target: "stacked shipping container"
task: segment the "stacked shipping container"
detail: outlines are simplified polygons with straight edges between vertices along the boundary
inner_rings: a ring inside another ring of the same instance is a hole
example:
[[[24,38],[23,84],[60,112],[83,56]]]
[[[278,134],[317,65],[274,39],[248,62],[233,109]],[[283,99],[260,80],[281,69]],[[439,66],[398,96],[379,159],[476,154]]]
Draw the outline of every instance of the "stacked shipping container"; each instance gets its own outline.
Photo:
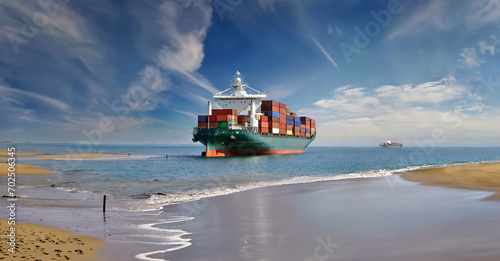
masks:
[[[259,132],[263,134],[272,134],[292,136],[303,137],[310,137],[316,133],[316,129],[315,120],[311,119],[308,117],[298,117],[296,113],[290,112],[290,108],[286,108],[286,104],[271,100],[262,101],[261,109],[262,115],[255,115],[259,123]],[[249,115],[237,115],[238,111],[234,109],[212,109],[212,115],[202,115],[198,116],[198,128],[212,128],[227,129],[233,126],[249,127]]]
[[[310,119],[309,117],[301,117],[305,119],[302,121],[300,116],[299,118],[296,114],[290,111],[290,108],[286,108],[286,104],[275,101],[269,100],[262,101],[261,111],[268,119],[269,129],[267,133],[262,124],[263,120],[261,119],[259,124],[261,133],[266,133],[285,135],[290,136],[294,136],[311,137],[311,122],[314,122],[314,134],[315,132],[315,121]]]

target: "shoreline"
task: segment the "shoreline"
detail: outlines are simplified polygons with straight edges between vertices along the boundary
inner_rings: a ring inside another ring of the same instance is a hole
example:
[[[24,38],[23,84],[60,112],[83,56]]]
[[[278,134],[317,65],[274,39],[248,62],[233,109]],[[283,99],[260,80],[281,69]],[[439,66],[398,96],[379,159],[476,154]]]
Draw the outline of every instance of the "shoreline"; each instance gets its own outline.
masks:
[[[7,247],[1,248],[0,255],[4,258],[9,258],[9,260],[26,260],[30,259],[57,260],[96,260],[95,252],[107,245],[96,237],[85,236],[72,233],[73,232],[50,227],[32,224],[16,222],[15,226],[9,226],[6,219],[0,218],[0,232],[4,238],[8,238],[10,227],[15,228],[15,238],[16,246],[15,253],[9,252]]]
[[[497,192],[497,193],[484,199],[500,201],[500,165],[499,161],[494,163],[485,163],[451,166],[416,170],[402,173],[403,178],[409,181],[420,182],[422,185],[464,189],[479,190]]]
[[[276,204],[274,197],[268,198],[263,198],[258,194],[262,192],[276,194],[278,197],[280,191],[287,191],[286,195],[282,195],[283,198],[277,201],[287,202],[296,201],[294,198],[300,199],[302,203],[308,202],[312,199],[304,196],[304,192],[316,194],[323,193],[320,191],[324,191],[330,196],[322,196],[316,199],[316,204],[324,204],[329,201],[328,197],[333,197],[341,195],[334,191],[333,187],[345,187],[343,193],[351,196],[358,193],[351,194],[353,191],[357,191],[362,194],[357,195],[356,198],[361,198],[368,197],[364,200],[373,200],[373,198],[365,192],[359,189],[358,186],[364,186],[370,184],[378,184],[377,192],[372,195],[377,195],[377,193],[384,193],[392,199],[392,197],[398,197],[393,193],[405,193],[406,188],[400,189],[405,186],[409,186],[420,191],[426,191],[425,185],[422,180],[422,185],[418,184],[410,186],[413,182],[408,181],[418,181],[409,179],[404,175],[420,177],[421,176],[420,172],[431,172],[431,170],[438,170],[438,172],[443,172],[443,169],[454,168],[473,168],[464,166],[470,166],[496,164],[500,169],[500,163],[483,163],[479,164],[475,164],[444,167],[428,169],[424,169],[402,173],[402,175],[396,175],[384,176],[384,179],[373,179],[373,177],[348,179],[330,180],[318,180],[313,182],[290,184],[282,184],[287,186],[280,185],[276,186],[269,186],[261,187],[229,194],[230,195],[219,195],[211,197],[202,198],[197,200],[176,203],[168,205],[164,205],[162,213],[163,212],[169,216],[173,214],[198,216],[198,212],[205,213],[203,212],[212,211],[212,203],[217,202],[230,202],[233,200],[237,201],[244,205],[254,200],[258,201],[263,200],[270,205]],[[72,218],[76,214],[69,214],[73,211],[71,206],[77,204],[77,201],[73,202],[64,200],[65,208],[57,207],[59,210],[55,212],[54,205],[50,204],[44,207],[42,205],[38,205],[41,209],[31,209],[29,212],[21,211],[20,216],[39,216],[44,218],[44,224],[48,215],[52,215],[60,219],[65,219],[64,226],[59,223],[47,223],[51,226],[61,228],[70,233],[74,230],[71,224],[77,224],[77,222],[85,221],[78,226],[87,227],[93,227],[92,230],[95,233],[90,234],[91,231],[85,231],[85,234],[89,235],[99,234],[99,239],[107,242],[118,234],[123,234],[125,229],[120,227],[130,223],[130,218],[136,219],[142,216],[153,218],[150,223],[156,223],[160,224],[163,222],[158,222],[157,218],[161,218],[161,216],[155,217],[150,215],[151,212],[136,212],[125,214],[120,211],[110,211],[112,218],[106,221],[107,227],[98,224],[102,222],[102,216],[99,220],[99,206],[101,201],[100,197],[92,196],[95,205],[90,210],[92,216],[97,213],[95,220],[89,223],[88,219],[77,221],[79,220],[69,220],[66,218]],[[137,253],[131,249],[125,251],[123,248],[128,245],[134,245],[132,240],[126,243],[114,243],[110,242],[107,246],[102,248],[97,257],[103,257],[103,255],[109,257],[116,251],[124,251],[121,255],[123,257],[127,256],[130,258]],[[179,256],[183,256],[185,251],[189,251],[191,247],[185,249],[168,253],[164,251],[158,255]],[[193,231],[200,232],[188,226],[184,228],[184,223],[174,224],[173,231],[175,231],[180,227],[182,231]],[[468,193],[481,195],[481,198],[485,197],[485,192],[470,192],[457,190],[457,192],[450,192],[453,194],[460,195],[464,194],[467,195]],[[112,233],[102,235],[98,232],[105,228],[111,230],[111,225],[116,222],[116,223]],[[148,229],[148,233],[159,233],[159,235],[165,236],[166,231],[157,229],[151,230]],[[498,186],[499,190],[495,190],[490,187],[488,189],[484,189],[476,187],[466,189],[493,191],[500,192],[500,186]],[[418,198],[429,198],[429,195],[421,192],[414,195]],[[146,253],[151,250],[151,246],[148,244],[144,244],[142,253]],[[20,221],[29,223],[40,224],[37,219],[28,220],[20,219]],[[210,202],[210,208],[205,209],[205,208],[198,209],[199,206],[206,205],[206,202]],[[435,200],[439,202],[443,200],[438,192]],[[170,211],[178,208],[184,209],[178,213]],[[245,199],[242,195],[253,195],[252,198]],[[375,200],[387,200],[380,196],[376,196]],[[137,230],[131,230],[130,233],[124,233],[127,234],[133,234],[137,233]],[[277,222],[277,218],[273,218],[268,222]],[[450,187],[457,187],[455,186],[442,186],[442,184],[433,186]],[[296,208],[305,208],[301,205],[293,206]],[[450,176],[440,174],[445,179]],[[383,192],[393,190],[392,194]],[[362,211],[356,208],[353,208],[353,211]],[[160,226],[172,226],[165,223]],[[144,222],[144,220],[137,220],[134,222]],[[471,200],[475,203],[479,198]],[[228,211],[227,214],[231,215],[232,211]],[[427,210],[425,206],[422,206],[423,210]],[[47,232],[44,236],[49,234],[54,232]],[[345,203],[338,202],[341,206]],[[140,224],[135,224],[139,227],[143,225]],[[109,154],[103,154],[109,158]],[[65,195],[61,191],[59,195]],[[286,219],[286,215],[280,218]],[[124,157],[129,157],[127,154],[126,156],[118,155]],[[78,216],[82,215],[80,210]],[[328,205],[335,206],[334,204],[326,204]],[[309,247],[314,249],[314,245]],[[193,213],[189,212],[194,209]],[[122,218],[128,219],[123,221]],[[61,200],[61,196],[57,197]],[[362,202],[358,204],[366,204]],[[312,237],[316,235],[308,235]],[[63,210],[66,208],[70,208],[70,209]],[[321,212],[316,213],[321,215]],[[190,238],[192,236],[185,236]],[[352,239],[355,240],[356,236]],[[29,198],[24,200],[30,200]],[[39,191],[39,189],[34,190]],[[442,191],[438,189],[437,191]]]

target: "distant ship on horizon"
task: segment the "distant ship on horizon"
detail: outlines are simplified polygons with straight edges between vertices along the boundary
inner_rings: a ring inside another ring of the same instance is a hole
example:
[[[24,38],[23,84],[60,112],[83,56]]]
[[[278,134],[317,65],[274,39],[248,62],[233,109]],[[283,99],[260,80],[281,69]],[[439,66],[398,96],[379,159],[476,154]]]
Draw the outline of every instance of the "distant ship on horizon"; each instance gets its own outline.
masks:
[[[394,142],[390,141],[386,141],[388,142],[382,143],[381,142],[379,146],[385,148],[400,148],[404,145],[401,143]]]

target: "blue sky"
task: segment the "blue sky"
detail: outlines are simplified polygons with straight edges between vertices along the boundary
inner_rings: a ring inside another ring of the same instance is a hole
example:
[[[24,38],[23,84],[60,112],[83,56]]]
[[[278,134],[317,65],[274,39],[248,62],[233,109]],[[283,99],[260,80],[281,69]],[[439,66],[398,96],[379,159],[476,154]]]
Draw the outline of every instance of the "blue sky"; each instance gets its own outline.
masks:
[[[240,70],[253,88],[266,92],[269,98],[286,103],[295,112],[317,119],[319,135],[313,145],[356,146],[372,146],[391,138],[410,146],[434,144],[438,146],[500,146],[500,0],[459,1],[321,1],[273,0],[243,1],[234,0],[96,1],[34,1],[14,1],[0,0],[0,103],[4,111],[0,116],[0,140],[47,142],[135,143],[190,144],[196,115],[206,113],[206,102],[216,91],[226,89],[235,71]]]

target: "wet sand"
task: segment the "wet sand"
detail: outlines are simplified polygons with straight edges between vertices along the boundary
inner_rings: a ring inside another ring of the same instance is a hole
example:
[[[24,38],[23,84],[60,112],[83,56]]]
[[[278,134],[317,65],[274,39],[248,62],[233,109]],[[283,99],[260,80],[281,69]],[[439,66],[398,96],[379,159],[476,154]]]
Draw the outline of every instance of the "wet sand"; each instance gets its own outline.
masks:
[[[500,260],[500,237],[499,202],[481,200],[492,192],[425,186],[405,180],[398,175],[383,178],[333,181],[263,188],[165,207],[165,213],[172,216],[185,215],[195,217],[191,221],[158,227],[183,230],[193,234],[183,236],[193,244],[177,251],[150,255],[168,260],[296,260],[302,261],[325,260],[359,261],[372,260],[422,260],[430,261],[453,260]]]
[[[97,250],[105,246],[103,242],[96,238],[74,234],[63,230],[43,226],[28,224],[16,223],[15,227],[16,241],[16,249],[14,254],[7,250],[8,246],[6,240],[9,236],[10,231],[7,231],[10,227],[5,219],[0,219],[0,233],[3,239],[2,242],[3,246],[0,249],[0,260],[92,260],[96,260],[93,253]]]
[[[40,166],[36,165],[15,164],[15,174],[18,175],[31,175],[48,174],[52,174],[56,172],[44,169],[40,169]],[[0,176],[5,176],[8,174],[8,170],[9,166],[7,163],[0,163]]]
[[[127,158],[132,156],[126,155],[108,154],[100,153],[96,153],[94,154],[76,154],[56,155],[49,155],[39,156],[36,158],[41,159],[61,159],[74,160],[89,159],[110,158]]]
[[[500,163],[490,163],[486,164],[477,164],[452,166],[439,168],[423,169],[410,172],[403,174],[403,178],[411,181],[420,182],[424,185],[437,186],[456,188],[482,190],[499,192],[485,199],[490,200],[500,200],[500,167]]]

